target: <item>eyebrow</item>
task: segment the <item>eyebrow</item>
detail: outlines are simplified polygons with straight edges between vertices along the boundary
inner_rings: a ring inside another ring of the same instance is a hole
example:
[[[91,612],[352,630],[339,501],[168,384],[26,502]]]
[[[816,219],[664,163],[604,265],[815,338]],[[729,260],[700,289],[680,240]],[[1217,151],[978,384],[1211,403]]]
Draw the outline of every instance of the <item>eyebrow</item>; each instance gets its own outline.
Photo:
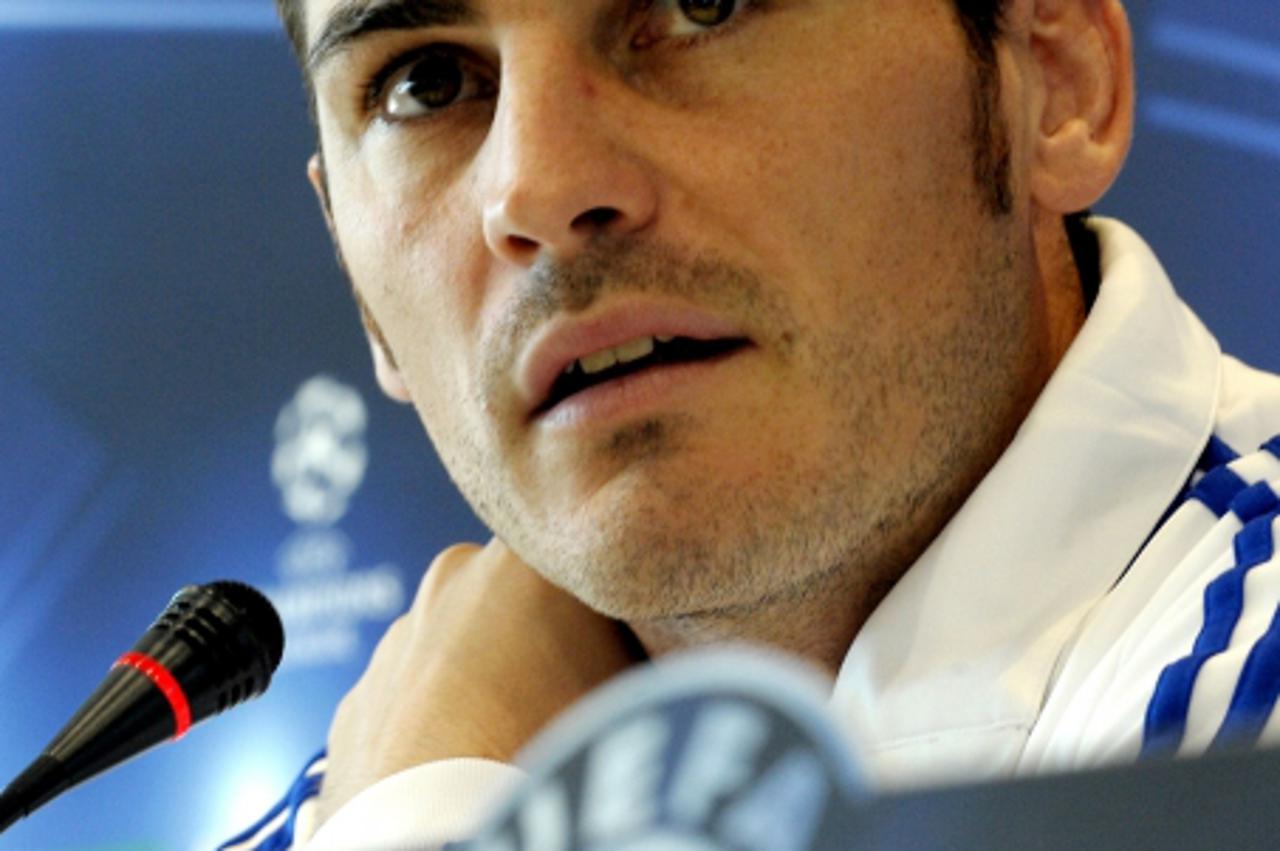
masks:
[[[469,0],[385,0],[381,2],[369,2],[365,0],[343,0],[329,16],[315,42],[307,54],[307,71],[313,77],[318,68],[338,53],[350,48],[353,43],[371,34],[384,31],[467,24],[475,21],[478,16]]]

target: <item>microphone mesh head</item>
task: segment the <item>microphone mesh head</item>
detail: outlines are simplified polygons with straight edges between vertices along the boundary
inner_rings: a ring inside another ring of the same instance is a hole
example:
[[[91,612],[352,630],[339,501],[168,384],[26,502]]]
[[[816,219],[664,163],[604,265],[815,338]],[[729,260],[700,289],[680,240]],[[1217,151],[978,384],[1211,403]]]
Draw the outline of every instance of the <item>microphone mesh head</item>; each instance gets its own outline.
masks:
[[[133,649],[157,661],[176,678],[189,702],[193,721],[199,721],[265,692],[283,655],[284,639],[283,626],[271,603],[255,589],[238,582],[222,581],[201,585],[191,585],[181,589]]]
[[[269,660],[268,673],[275,671],[281,661],[285,640],[283,627],[279,616],[274,607],[266,597],[250,586],[239,582],[225,580],[206,584],[205,588],[221,597],[225,602],[242,613],[249,631],[260,643],[260,647]]]

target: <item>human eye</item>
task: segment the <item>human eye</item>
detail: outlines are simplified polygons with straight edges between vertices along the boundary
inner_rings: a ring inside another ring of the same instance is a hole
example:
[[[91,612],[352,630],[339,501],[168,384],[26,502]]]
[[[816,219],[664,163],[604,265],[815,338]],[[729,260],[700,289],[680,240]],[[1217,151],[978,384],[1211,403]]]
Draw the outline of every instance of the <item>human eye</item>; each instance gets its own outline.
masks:
[[[761,4],[764,0],[648,0],[645,4],[647,15],[644,25],[635,39],[635,46],[646,47],[659,42],[691,43],[729,29]]]
[[[366,106],[371,113],[387,121],[396,122],[428,117],[465,102],[486,97],[493,93],[496,87],[474,58],[468,57],[462,49],[452,46],[435,45],[410,52],[395,59],[376,75],[367,87]]]

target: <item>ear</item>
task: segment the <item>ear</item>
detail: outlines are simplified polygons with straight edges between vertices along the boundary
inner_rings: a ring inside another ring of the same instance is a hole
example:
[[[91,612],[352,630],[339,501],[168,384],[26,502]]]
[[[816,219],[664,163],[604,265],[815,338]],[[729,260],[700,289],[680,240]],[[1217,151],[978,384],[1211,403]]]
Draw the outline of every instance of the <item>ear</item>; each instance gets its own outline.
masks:
[[[331,208],[329,191],[323,156],[317,151],[310,156],[307,165],[307,173],[308,179],[315,193],[329,232],[336,245],[336,233]]]
[[[366,319],[366,335],[369,345],[379,386],[386,395],[397,402],[412,403],[412,398],[398,367],[394,362],[381,339],[381,332],[370,328]]]
[[[1061,215],[1085,209],[1100,199],[1118,175],[1129,150],[1134,124],[1134,94],[1132,36],[1127,17],[1120,0],[1035,0],[1030,37],[1032,54],[1040,72],[1041,97],[1031,178],[1032,199],[1044,210]]]
[[[412,401],[407,385],[387,346],[381,330],[358,290],[354,290],[355,296],[370,349],[377,380],[384,393],[395,401],[408,403]],[[333,217],[327,180],[322,156],[317,152],[309,159],[307,168],[308,178],[315,192],[336,250],[338,262],[350,279],[342,254]],[[356,283],[351,280],[354,289]]]

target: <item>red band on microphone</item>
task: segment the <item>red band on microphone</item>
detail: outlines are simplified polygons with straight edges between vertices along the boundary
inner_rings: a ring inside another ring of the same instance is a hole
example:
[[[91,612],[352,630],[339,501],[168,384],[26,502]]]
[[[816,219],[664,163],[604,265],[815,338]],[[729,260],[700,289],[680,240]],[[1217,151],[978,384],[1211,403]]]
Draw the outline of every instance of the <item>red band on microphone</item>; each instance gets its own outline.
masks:
[[[191,726],[191,712],[189,703],[181,685],[163,665],[147,655],[131,651],[123,654],[112,667],[124,666],[133,668],[148,678],[161,692],[170,704],[174,716],[175,728],[174,741],[183,737]]]

